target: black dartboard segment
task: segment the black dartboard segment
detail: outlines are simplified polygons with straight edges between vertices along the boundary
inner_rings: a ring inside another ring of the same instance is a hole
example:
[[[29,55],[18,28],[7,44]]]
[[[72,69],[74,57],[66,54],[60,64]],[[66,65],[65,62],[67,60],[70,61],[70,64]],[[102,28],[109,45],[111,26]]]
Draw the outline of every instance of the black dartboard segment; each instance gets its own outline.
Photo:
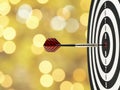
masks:
[[[103,47],[92,47],[88,48],[88,58],[89,74],[90,78],[91,90],[120,90],[120,52],[120,1],[118,0],[92,0],[90,13],[89,17],[88,36],[88,43],[94,43],[105,44],[105,46]]]

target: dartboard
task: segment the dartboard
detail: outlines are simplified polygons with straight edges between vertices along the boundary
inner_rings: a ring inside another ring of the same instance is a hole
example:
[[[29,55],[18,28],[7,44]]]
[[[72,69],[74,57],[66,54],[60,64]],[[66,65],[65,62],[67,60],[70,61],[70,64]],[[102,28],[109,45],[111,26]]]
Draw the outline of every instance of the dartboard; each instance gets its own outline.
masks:
[[[87,53],[88,51],[88,62],[89,74],[90,78],[91,90],[120,90],[120,0],[92,0],[90,13],[89,17],[88,36],[88,43],[96,43],[103,44],[103,46],[96,47],[92,47],[88,48]]]

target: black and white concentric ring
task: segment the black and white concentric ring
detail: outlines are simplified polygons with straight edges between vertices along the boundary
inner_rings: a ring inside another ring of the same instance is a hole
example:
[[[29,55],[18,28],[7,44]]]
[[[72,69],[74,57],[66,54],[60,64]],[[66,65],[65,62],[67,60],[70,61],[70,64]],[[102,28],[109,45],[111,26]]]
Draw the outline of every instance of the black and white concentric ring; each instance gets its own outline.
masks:
[[[94,47],[88,48],[88,57],[89,73],[91,85],[91,90],[120,90],[120,62],[119,58],[120,54],[120,1],[118,0],[92,0],[91,9],[89,19],[89,25],[88,30],[89,28],[88,35],[88,43],[96,43],[103,44],[103,42],[105,39],[108,45],[107,44],[107,49],[104,47]]]

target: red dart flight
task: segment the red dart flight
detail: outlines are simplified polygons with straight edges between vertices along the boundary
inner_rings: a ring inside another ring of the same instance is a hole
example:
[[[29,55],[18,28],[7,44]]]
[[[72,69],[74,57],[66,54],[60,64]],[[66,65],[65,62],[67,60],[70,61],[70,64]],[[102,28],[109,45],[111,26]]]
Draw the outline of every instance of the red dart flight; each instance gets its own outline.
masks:
[[[58,49],[59,49],[61,44],[54,38],[48,38],[44,44],[44,47],[46,51],[50,52],[54,52]]]

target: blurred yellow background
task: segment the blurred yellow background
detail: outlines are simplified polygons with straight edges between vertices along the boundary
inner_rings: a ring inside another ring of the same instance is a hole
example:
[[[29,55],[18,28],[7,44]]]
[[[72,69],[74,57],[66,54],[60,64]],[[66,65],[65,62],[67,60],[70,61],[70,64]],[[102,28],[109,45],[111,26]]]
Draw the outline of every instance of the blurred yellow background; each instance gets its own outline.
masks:
[[[0,0],[0,90],[90,90],[87,61],[87,48],[73,48],[75,47],[69,48],[61,48],[54,53],[49,53],[44,50],[43,45],[46,39],[52,37],[56,38],[62,43],[87,43],[87,34],[88,18],[90,5],[91,1],[89,0]]]

